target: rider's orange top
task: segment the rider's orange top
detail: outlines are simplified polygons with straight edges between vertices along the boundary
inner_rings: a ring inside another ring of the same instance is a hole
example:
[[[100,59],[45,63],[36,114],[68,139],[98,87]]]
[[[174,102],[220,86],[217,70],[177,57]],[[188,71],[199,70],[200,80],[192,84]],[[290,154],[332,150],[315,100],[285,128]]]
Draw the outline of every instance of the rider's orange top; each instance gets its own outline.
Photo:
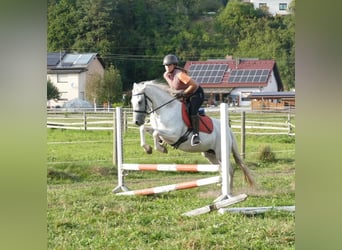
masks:
[[[166,80],[170,87],[176,90],[183,90],[187,88],[188,88],[188,83],[190,82],[191,78],[190,76],[181,70],[177,69],[176,69],[171,73],[165,72],[164,75],[165,80]]]

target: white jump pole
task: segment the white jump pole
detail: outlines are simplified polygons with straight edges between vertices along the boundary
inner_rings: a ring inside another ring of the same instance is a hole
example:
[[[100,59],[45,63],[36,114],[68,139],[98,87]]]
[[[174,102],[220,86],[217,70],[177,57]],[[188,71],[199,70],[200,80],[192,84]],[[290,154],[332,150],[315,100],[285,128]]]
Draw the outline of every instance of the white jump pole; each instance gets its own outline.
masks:
[[[229,123],[228,110],[228,106],[225,102],[220,104],[220,108],[221,140],[221,168],[222,184],[221,189],[222,194],[213,202],[216,202],[221,201],[225,199],[230,198],[230,183],[231,181],[229,173],[230,165],[230,151],[228,150],[229,136],[228,134],[229,130],[228,121]]]
[[[116,192],[119,190],[126,191],[130,190],[125,186],[124,181],[124,170],[122,167],[123,160],[122,141],[121,121],[121,109],[120,107],[116,107],[116,139],[117,157],[118,177],[118,186],[112,190],[112,192]]]
[[[221,214],[223,214],[227,212],[234,213],[241,213],[251,215],[268,212],[269,211],[282,211],[295,212],[295,206],[279,206],[277,207],[268,206],[264,207],[245,207],[227,208],[221,208],[217,211]]]

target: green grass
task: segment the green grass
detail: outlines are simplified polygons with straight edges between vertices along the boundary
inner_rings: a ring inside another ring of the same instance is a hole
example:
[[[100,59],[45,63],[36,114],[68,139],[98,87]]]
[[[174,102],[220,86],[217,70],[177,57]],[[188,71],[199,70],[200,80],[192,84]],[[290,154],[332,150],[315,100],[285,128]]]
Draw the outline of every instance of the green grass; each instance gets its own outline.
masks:
[[[117,196],[111,192],[117,185],[117,171],[112,162],[112,133],[108,131],[83,131],[48,129],[47,162],[48,175],[47,196],[48,206],[47,215],[48,249],[253,249],[294,249],[295,235],[295,213],[272,211],[252,216],[226,213],[222,215],[214,212],[194,217],[183,217],[182,213],[212,203],[220,194],[221,188],[217,184],[147,197]],[[295,142],[293,138],[286,136],[247,136],[246,141],[246,161],[257,181],[257,189],[250,189],[244,181],[240,169],[235,170],[233,194],[246,193],[249,197],[244,201],[236,204],[231,207],[264,206],[283,206],[295,204],[295,167],[294,156]],[[129,129],[124,136],[124,162],[137,163],[208,163],[200,154],[189,154],[168,147],[169,152],[167,155],[156,152],[147,156],[139,146],[138,129]],[[135,172],[131,171],[125,179],[126,184],[131,190],[198,179],[215,175],[206,173]],[[275,162],[260,162],[256,159],[260,145],[268,145],[275,154]],[[148,142],[153,141],[147,136]],[[241,138],[237,135],[238,143]]]

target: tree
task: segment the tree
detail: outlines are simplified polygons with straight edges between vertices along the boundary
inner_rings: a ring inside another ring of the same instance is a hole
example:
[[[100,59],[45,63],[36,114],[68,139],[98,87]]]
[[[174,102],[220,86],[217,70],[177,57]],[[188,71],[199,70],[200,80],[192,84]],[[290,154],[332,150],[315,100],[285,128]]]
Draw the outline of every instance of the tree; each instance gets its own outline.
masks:
[[[113,2],[104,0],[82,0],[77,2],[78,15],[82,18],[79,19],[77,24],[78,28],[78,34],[73,45],[73,49],[79,51],[95,51],[102,56],[107,55],[110,51],[111,42],[110,41],[111,35],[110,30],[111,32],[112,19],[111,15]]]
[[[215,20],[216,24],[216,32],[223,34],[224,42],[229,46],[228,51],[231,47],[233,49],[237,47],[240,41],[241,41],[251,34],[248,33],[248,27],[254,24],[258,18],[264,17],[268,14],[260,9],[254,9],[253,3],[245,3],[237,1],[229,1],[227,5]]]
[[[54,100],[58,100],[60,97],[60,93],[58,89],[51,81],[52,80],[48,80],[47,83],[47,99],[48,101],[54,99]]]
[[[73,2],[69,0],[63,0],[59,1],[50,1],[48,4],[48,16],[47,18],[48,22],[47,39],[47,43],[48,51],[52,52],[55,51],[66,51],[71,49],[75,41],[77,34],[77,22],[78,18],[76,10]]]
[[[109,103],[120,102],[122,101],[122,84],[120,72],[112,65],[111,64],[107,70],[106,68],[103,78],[99,83],[97,90],[97,96],[96,100],[100,103],[109,102]]]
[[[92,103],[97,101],[98,95],[98,89],[99,89],[101,85],[102,77],[100,74],[94,74],[87,83],[85,87],[85,99]]]

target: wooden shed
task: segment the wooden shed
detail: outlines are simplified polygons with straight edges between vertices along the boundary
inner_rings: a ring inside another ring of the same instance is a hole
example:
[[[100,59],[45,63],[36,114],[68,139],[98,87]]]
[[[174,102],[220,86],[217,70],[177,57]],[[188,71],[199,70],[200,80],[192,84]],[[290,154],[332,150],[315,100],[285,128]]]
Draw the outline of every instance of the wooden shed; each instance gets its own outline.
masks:
[[[248,97],[251,101],[251,106],[252,110],[263,110],[282,109],[295,108],[295,92],[291,91],[287,92],[257,92],[251,93]]]

